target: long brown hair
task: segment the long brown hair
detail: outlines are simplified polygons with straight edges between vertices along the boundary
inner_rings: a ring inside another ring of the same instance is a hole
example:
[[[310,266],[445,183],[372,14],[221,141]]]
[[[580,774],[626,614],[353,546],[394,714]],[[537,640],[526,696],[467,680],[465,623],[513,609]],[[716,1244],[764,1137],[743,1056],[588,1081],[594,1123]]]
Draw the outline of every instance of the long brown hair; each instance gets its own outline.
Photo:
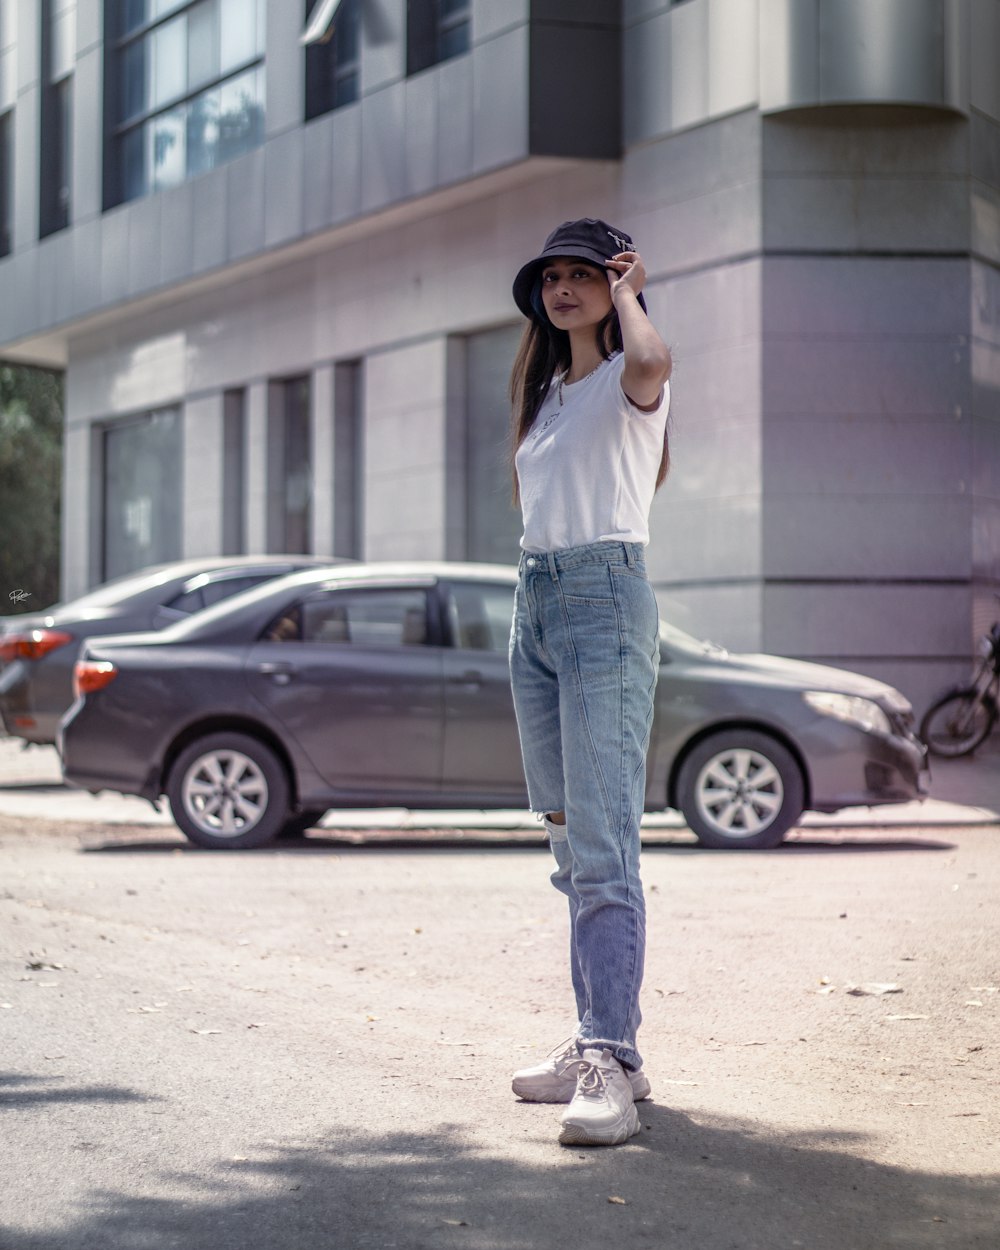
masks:
[[[572,362],[570,339],[567,332],[535,317],[525,327],[512,370],[509,391],[512,408],[512,443],[511,458],[514,503],[520,499],[514,458],[518,449],[529,433],[556,374],[568,370]],[[617,312],[613,307],[595,328],[596,343],[602,358],[607,359],[624,346]],[[654,488],[659,489],[668,474],[670,462],[668,433],[665,428],[663,450]]]

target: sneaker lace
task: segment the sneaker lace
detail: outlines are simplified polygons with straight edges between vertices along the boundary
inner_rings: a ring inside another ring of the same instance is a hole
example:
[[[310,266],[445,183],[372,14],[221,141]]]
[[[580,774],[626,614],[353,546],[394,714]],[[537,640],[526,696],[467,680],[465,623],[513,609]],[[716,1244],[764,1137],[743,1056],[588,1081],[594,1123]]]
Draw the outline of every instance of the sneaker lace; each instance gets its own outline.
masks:
[[[576,1095],[591,1099],[600,1100],[605,1098],[609,1079],[614,1076],[614,1069],[580,1059],[579,1064],[579,1069]]]

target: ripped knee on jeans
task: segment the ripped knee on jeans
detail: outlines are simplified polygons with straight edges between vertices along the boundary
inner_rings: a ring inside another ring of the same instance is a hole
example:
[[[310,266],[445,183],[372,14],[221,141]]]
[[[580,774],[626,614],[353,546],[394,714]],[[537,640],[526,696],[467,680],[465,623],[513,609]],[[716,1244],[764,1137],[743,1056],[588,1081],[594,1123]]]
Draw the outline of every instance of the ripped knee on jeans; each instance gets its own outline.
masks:
[[[565,811],[559,811],[557,812],[549,812],[545,814],[545,820],[549,823],[563,827],[566,823],[566,816]]]

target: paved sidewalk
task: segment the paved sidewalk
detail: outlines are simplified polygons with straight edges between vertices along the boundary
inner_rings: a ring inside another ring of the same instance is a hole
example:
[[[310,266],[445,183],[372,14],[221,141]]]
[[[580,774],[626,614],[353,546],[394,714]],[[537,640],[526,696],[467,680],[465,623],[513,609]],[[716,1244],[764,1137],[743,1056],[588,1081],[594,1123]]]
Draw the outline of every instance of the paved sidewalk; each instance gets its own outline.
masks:
[[[931,796],[926,801],[878,808],[851,808],[832,815],[806,813],[801,828],[877,828],[952,827],[1000,823],[1000,734],[995,734],[969,759],[932,762]],[[140,798],[109,793],[96,796],[64,785],[55,748],[34,746],[24,749],[20,740],[0,737],[0,814],[49,820],[90,821],[114,825],[169,827],[174,825],[164,801],[161,812]],[[497,811],[418,811],[387,809],[328,812],[320,827],[334,830],[481,830],[538,836],[538,823],[523,810]],[[677,812],[646,816],[643,827],[647,835],[687,835],[684,821]]]

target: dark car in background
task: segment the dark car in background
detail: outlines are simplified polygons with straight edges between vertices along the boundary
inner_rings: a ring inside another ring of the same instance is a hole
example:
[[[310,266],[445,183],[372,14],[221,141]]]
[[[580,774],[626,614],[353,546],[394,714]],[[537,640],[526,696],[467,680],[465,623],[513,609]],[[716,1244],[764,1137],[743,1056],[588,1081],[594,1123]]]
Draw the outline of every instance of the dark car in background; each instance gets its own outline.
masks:
[[[0,720],[7,734],[38,744],[54,744],[60,719],[71,705],[73,667],[82,641],[89,637],[139,630],[159,630],[243,590],[304,567],[328,567],[339,562],[333,558],[278,554],[274,555],[193,558],[149,567],[111,580],[80,597],[35,613],[0,618]]]
[[[516,573],[498,565],[415,564],[357,565],[301,572],[256,588],[161,632],[89,640],[76,667],[77,699],[62,723],[58,743],[67,782],[91,791],[111,790],[157,800],[165,793],[178,826],[195,844],[219,848],[255,847],[313,826],[329,808],[397,806],[417,809],[504,808],[527,805],[509,679],[507,649]],[[870,678],[835,669],[762,655],[734,655],[663,625],[660,672],[647,776],[646,810],[679,809],[704,846],[756,848],[775,846],[806,808],[830,812],[849,806],[905,802],[920,796],[924,749],[914,736],[912,708],[899,692]]]

